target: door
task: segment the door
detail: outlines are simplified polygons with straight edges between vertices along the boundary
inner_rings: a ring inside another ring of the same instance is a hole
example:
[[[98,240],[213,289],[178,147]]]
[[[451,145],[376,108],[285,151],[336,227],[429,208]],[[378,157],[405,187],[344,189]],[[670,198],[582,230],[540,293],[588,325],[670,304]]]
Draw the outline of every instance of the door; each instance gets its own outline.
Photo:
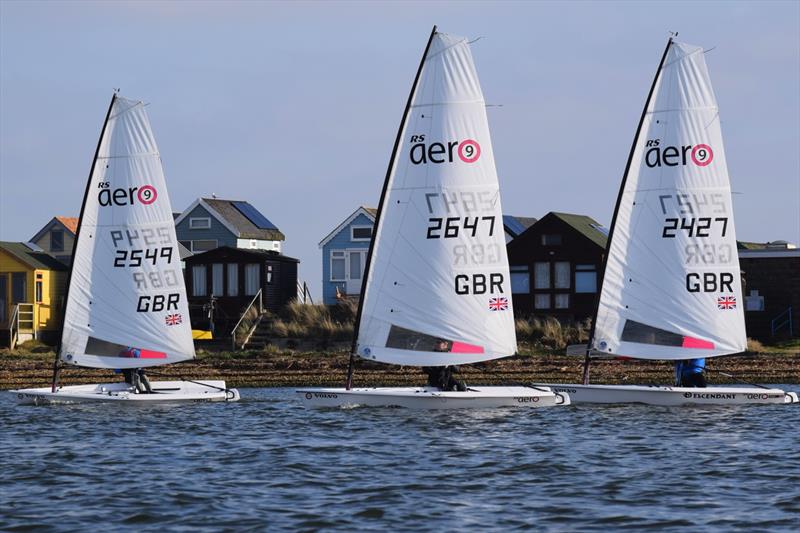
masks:
[[[7,325],[8,315],[8,275],[5,273],[0,273],[0,326],[4,327]]]
[[[347,268],[346,291],[348,295],[357,295],[361,293],[362,284],[367,252],[366,250],[347,251]]]

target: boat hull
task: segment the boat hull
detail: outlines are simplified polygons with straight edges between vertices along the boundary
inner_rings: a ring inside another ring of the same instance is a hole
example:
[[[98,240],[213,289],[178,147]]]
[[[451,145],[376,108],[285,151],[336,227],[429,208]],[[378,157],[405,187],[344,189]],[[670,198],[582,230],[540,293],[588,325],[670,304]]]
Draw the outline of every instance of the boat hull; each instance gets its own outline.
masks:
[[[607,404],[634,403],[671,406],[688,405],[721,405],[798,403],[798,397],[796,393],[784,391],[780,389],[766,389],[754,387],[718,387],[696,388],[659,386],[619,385],[588,385],[540,383],[536,385],[551,388],[556,391],[567,393],[574,404],[587,403]]]
[[[451,391],[443,391],[427,387],[380,388],[356,388],[348,390],[341,388],[316,388],[300,389],[296,391],[305,406],[315,408],[329,408],[362,406],[383,407],[402,407],[416,409],[442,409],[520,407],[531,408],[570,405],[569,394],[556,393],[545,387],[508,386],[510,387],[475,387],[463,392]]]
[[[135,393],[132,387],[126,383],[120,382],[60,387],[54,394],[49,387],[14,390],[10,391],[20,404],[58,404],[96,402],[120,402],[141,404],[237,401],[241,398],[236,389],[226,389],[224,380],[206,380],[193,383],[186,381],[151,381],[152,394],[143,394]]]

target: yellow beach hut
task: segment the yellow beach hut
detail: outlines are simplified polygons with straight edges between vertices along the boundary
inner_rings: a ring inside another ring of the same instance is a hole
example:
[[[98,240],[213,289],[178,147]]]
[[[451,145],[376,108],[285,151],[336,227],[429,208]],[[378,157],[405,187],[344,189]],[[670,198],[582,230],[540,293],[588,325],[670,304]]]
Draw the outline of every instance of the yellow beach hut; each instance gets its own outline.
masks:
[[[18,344],[27,340],[36,339],[52,344],[57,342],[61,324],[61,317],[68,267],[33,244],[0,241],[0,344],[13,348]]]

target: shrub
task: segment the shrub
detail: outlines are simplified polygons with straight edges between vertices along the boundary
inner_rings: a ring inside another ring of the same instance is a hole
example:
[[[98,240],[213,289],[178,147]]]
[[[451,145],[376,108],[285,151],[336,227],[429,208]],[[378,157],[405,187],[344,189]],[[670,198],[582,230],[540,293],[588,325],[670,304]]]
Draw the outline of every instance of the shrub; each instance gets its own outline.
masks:
[[[270,324],[269,333],[275,337],[290,338],[305,338],[321,340],[345,340],[352,336],[355,313],[355,308],[348,306],[337,307],[332,310],[323,304],[310,305],[292,302],[280,314],[280,316],[272,320]],[[336,315],[335,319],[332,315]]]

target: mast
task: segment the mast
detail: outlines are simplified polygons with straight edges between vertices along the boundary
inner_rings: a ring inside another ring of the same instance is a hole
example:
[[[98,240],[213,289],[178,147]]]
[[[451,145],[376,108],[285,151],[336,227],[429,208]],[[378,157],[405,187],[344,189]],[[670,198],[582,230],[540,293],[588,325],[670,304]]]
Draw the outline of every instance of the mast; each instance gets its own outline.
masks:
[[[669,50],[674,39],[670,37],[661,58],[642,112],[629,154],[617,198],[608,235],[607,244],[600,271],[601,281],[597,295],[592,324],[589,336],[583,368],[582,383],[587,386],[589,382],[590,353],[592,349],[603,286],[605,279],[605,273],[619,210],[636,147],[639,141],[642,127],[653,95]]]
[[[352,386],[352,378],[359,331],[364,302],[364,293],[367,286],[375,243],[389,185],[396,163],[396,158],[402,135],[406,125],[407,119],[418,84],[433,38],[437,31],[438,26],[434,25],[420,62],[407,102],[396,137],[384,182],[378,206],[367,256],[364,274],[357,313],[355,320],[352,345],[350,354],[345,389],[350,390]]]
[[[59,337],[59,342],[56,350],[53,371],[53,378],[51,390],[54,394],[56,392],[58,376],[60,368],[58,363],[63,342],[63,334],[65,326],[64,319],[66,315],[66,310],[74,266],[74,262],[83,223],[84,212],[94,173],[100,149],[111,113],[117,96],[116,90],[113,95],[103,124],[88,178],[79,216],[77,231],[71,255],[71,260],[69,272],[65,287],[65,296],[61,310],[62,318],[62,322],[61,333]]]

